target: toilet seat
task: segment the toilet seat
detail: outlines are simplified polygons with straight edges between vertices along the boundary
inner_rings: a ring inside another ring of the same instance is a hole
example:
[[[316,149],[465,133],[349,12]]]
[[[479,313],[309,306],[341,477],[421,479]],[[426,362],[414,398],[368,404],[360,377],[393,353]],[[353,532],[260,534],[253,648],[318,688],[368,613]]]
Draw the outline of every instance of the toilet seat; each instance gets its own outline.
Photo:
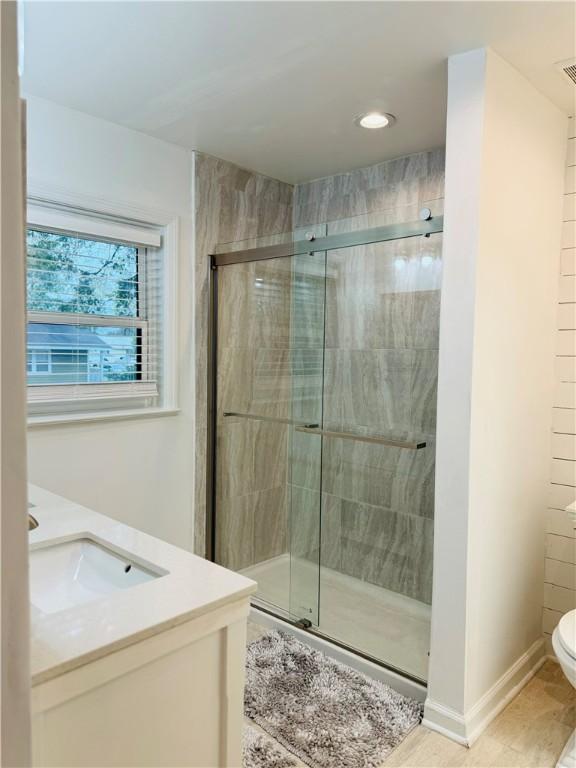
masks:
[[[557,634],[561,649],[573,659],[576,660],[576,610],[572,610],[561,618],[557,628]]]

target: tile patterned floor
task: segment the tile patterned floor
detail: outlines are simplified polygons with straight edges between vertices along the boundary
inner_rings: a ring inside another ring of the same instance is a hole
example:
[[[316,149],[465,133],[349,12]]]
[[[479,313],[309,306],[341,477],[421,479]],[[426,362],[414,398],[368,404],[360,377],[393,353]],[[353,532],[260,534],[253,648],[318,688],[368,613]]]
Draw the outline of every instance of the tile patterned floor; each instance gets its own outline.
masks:
[[[559,665],[553,661],[547,661],[535,676],[509,705],[490,725],[471,749],[467,749],[421,726],[417,727],[387,759],[380,768],[553,768],[569,736],[576,725],[576,693],[565,678]],[[265,630],[250,621],[248,631],[248,642],[260,636]]]

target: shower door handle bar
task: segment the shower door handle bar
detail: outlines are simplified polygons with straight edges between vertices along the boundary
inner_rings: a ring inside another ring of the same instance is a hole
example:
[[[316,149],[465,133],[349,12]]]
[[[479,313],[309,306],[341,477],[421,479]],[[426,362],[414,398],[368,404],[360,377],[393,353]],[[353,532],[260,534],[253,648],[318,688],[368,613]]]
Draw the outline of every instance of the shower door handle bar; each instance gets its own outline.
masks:
[[[404,441],[382,437],[378,437],[366,435],[360,435],[352,433],[325,430],[308,426],[296,426],[295,431],[316,435],[328,438],[344,439],[406,449],[415,450],[419,450],[426,447],[426,441]]]
[[[224,412],[223,417],[233,417],[251,420],[270,422],[295,426],[298,428],[310,428],[314,429],[318,428],[318,424],[305,423],[286,418],[237,412]]]

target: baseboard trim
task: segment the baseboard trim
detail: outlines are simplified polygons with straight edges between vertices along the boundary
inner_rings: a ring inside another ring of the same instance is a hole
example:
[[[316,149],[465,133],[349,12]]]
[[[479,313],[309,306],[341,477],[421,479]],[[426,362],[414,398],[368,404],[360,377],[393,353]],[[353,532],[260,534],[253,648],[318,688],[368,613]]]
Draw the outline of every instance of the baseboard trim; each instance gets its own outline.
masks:
[[[465,746],[471,746],[490,723],[508,704],[532,678],[548,658],[543,637],[534,643],[464,715],[428,697],[425,704],[423,725]]]
[[[544,638],[539,638],[479,700],[465,716],[468,734],[469,744],[472,745],[489,724],[510,702],[530,680],[542,666],[546,659],[545,645]]]
[[[428,697],[425,702],[424,715],[422,725],[433,731],[437,732],[464,746],[469,746],[467,735],[465,718],[459,713],[454,710],[435,701]]]

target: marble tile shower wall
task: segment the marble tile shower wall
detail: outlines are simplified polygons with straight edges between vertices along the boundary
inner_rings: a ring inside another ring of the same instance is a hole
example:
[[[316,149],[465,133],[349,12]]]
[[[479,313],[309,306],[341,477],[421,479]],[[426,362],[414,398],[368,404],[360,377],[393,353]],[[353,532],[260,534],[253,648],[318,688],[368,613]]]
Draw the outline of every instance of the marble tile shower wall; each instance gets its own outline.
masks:
[[[292,224],[292,186],[240,168],[228,162],[200,153],[194,154],[195,244],[195,329],[196,447],[194,472],[195,476],[195,551],[203,556],[206,551],[206,535],[207,401],[208,287],[209,266],[208,255],[213,252],[217,244],[265,236],[290,231]],[[262,495],[251,498],[252,505],[256,500],[259,511],[271,506],[265,498],[273,495],[272,489],[256,490],[261,484],[260,479],[253,479],[254,493]],[[242,330],[241,324],[233,321],[232,330]],[[236,482],[244,482],[243,478],[238,475]],[[232,336],[229,345],[235,347]],[[234,450],[232,442],[227,449]],[[232,377],[229,385],[235,385]],[[232,357],[228,364],[233,365]]]
[[[304,256],[232,265],[220,271],[219,283],[217,477],[217,561],[230,568],[241,569],[287,552],[309,554],[312,538],[317,542],[311,548],[318,553],[320,466],[320,443],[318,438],[300,434],[285,424],[223,415],[227,412],[301,421],[307,423],[320,423],[322,410],[322,346],[324,335],[324,260],[322,256]],[[304,471],[316,478],[316,489],[302,481],[291,482]],[[300,544],[300,537],[306,531],[306,549]],[[314,531],[301,524],[302,518],[310,523]]]
[[[217,561],[230,568],[238,570],[287,552],[287,461],[288,427],[282,423],[251,420],[223,414],[229,412],[287,419],[290,415],[291,379],[291,353],[290,308],[292,273],[290,260],[279,259],[228,266],[220,271],[219,282],[218,372],[217,475],[216,495],[217,511]]]
[[[324,565],[421,600],[430,601],[432,555],[435,415],[441,237],[437,236],[330,253],[325,278],[323,255],[240,265],[220,270],[220,289],[219,368],[218,561],[238,570],[287,551],[317,561],[321,550]],[[292,188],[205,155],[196,155],[197,454],[196,459],[196,547],[202,553],[205,546],[206,392],[208,255],[217,243],[264,236],[329,222],[328,233],[414,219],[423,203],[441,212],[443,191],[443,153],[435,150]],[[319,439],[276,424],[221,417],[224,410],[255,413],[316,423],[338,430],[425,437],[429,447],[417,453],[345,441],[325,440],[321,456]]]
[[[416,207],[432,201],[442,200],[444,184],[444,149],[428,152],[418,153],[365,168],[297,185],[294,192],[294,226],[301,227],[326,222],[334,222],[329,228],[329,234],[339,225],[339,221],[368,214],[397,211],[404,218],[406,208]]]
[[[324,389],[318,395],[324,399],[324,428],[348,432],[425,438],[428,447],[418,452],[325,438],[322,459],[322,518],[320,543],[317,520],[319,477],[318,455],[312,443],[301,440],[290,444],[290,460],[294,469],[289,479],[292,526],[291,551],[316,561],[320,551],[323,565],[428,603],[431,599],[436,392],[437,380],[441,259],[441,235],[331,252],[328,256],[325,313]],[[296,187],[294,201],[294,226],[303,227],[339,219],[328,226],[328,233],[414,219],[424,204],[436,212],[442,211],[444,172],[443,150],[414,155]]]

